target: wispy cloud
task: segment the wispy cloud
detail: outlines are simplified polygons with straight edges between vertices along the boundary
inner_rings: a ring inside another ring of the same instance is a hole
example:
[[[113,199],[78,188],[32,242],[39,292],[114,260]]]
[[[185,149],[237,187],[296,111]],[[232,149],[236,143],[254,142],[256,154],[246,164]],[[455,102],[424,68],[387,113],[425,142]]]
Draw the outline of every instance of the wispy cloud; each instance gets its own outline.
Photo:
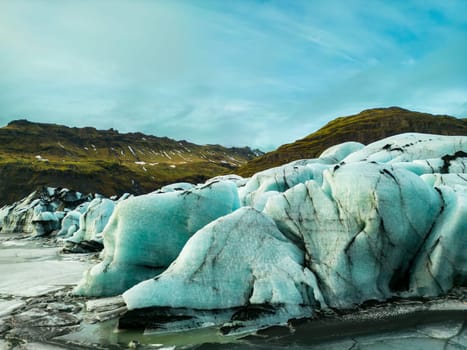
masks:
[[[221,143],[231,145],[248,145],[269,149],[304,136],[315,130],[334,117],[372,107],[396,105],[429,112],[465,115],[467,100],[467,50],[465,43],[467,36],[467,3],[463,1],[366,1],[360,0],[316,2],[312,1],[181,1],[75,1],[30,0],[0,1],[0,124],[17,117],[82,126],[86,125],[130,131],[136,130],[203,143]]]

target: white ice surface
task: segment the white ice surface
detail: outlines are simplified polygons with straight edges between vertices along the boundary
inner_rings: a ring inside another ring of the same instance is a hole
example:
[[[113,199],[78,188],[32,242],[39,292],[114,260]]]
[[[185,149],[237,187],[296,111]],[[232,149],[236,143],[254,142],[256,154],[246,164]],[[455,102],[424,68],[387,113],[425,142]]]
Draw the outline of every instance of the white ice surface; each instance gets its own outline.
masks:
[[[453,155],[459,151],[467,152],[467,136],[450,136],[414,133],[405,133],[386,138],[375,142],[368,145],[359,151],[352,153],[343,160],[347,163],[366,160],[384,163],[409,162],[416,160],[425,159],[440,158],[446,155]]]
[[[177,259],[161,275],[138,284],[124,293],[123,297],[129,309],[148,307],[153,305],[207,309],[218,309],[242,306],[246,304],[273,304],[312,305],[316,302],[313,294],[314,280],[312,273],[302,265],[304,260],[303,252],[284,237],[270,218],[254,209],[244,207],[209,224],[195,234],[187,243]]]
[[[442,185],[436,188],[441,196],[443,205],[443,209],[438,219],[433,227],[430,235],[422,247],[415,261],[411,277],[411,289],[416,293],[414,295],[433,296],[448,292],[456,284],[464,285],[467,281],[467,187],[458,185],[456,192],[450,187]]]
[[[18,296],[31,297],[45,294],[49,292],[61,289],[65,286],[76,285],[81,277],[83,272],[89,265],[85,263],[76,261],[36,261],[34,262],[28,262],[8,264],[1,264],[0,267],[0,294],[4,294]]]
[[[119,294],[139,282],[162,272],[177,256],[189,238],[197,231],[210,222],[235,210],[239,207],[239,202],[236,185],[230,181],[222,181],[196,187],[186,191],[176,191],[164,193],[154,193],[135,197],[119,203],[115,209],[104,231],[104,258],[102,262],[88,271],[75,291],[77,294],[91,296],[103,295],[107,296]]]
[[[314,180],[293,187],[281,195],[270,198],[266,205],[264,212],[274,220],[281,231],[300,244],[304,244],[309,257],[308,263],[320,281],[321,292],[325,295],[326,302],[331,306],[344,307],[370,299],[386,299],[394,292],[397,276],[401,276],[409,268],[410,258],[415,255],[440,210],[440,202],[437,192],[414,174],[404,169],[395,168],[382,164],[363,162],[356,162],[343,165],[324,172],[324,180],[321,186]]]
[[[350,154],[354,152],[358,151],[364,148],[365,146],[358,142],[354,142],[350,141],[344,143],[333,146],[323,151],[319,157],[319,159],[323,160],[330,163],[338,163]]]
[[[110,199],[98,197],[91,201],[85,212],[79,217],[79,228],[68,241],[78,243],[84,240],[92,240],[102,242],[102,233],[115,207],[115,203]]]
[[[272,196],[270,192],[274,194],[283,192],[293,187],[298,184],[303,183],[311,179],[322,182],[322,172],[332,166],[319,159],[310,161],[304,160],[295,161],[285,165],[265,170],[255,174],[253,177],[246,182],[245,186],[239,188],[239,194],[241,202],[244,206],[251,206],[258,210],[262,210],[268,198]]]
[[[194,185],[190,183],[184,182],[180,182],[178,183],[170,184],[162,187],[161,189],[156,192],[158,192],[163,193],[177,191],[181,191],[188,190],[194,187]]]
[[[59,248],[29,247],[20,246],[18,247],[0,245],[0,295],[8,295],[26,297],[38,296],[56,290],[58,290],[68,285],[75,285],[79,280],[83,272],[90,264],[72,260],[63,260],[59,253]]]
[[[25,302],[21,300],[11,299],[13,300],[1,300],[0,298],[0,318],[4,316],[8,315],[20,307],[24,306]]]

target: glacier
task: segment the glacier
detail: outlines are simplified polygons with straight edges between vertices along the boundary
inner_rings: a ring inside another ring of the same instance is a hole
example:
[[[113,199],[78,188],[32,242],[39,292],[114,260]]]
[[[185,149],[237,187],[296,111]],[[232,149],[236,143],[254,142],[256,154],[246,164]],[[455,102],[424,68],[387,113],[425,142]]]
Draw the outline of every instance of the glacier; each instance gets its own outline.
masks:
[[[322,185],[312,180],[296,186],[280,195],[269,199],[264,211],[291,240],[303,245],[307,253],[307,266],[314,272],[328,306],[344,308],[372,299],[381,300],[387,299],[395,292],[404,287],[399,280],[410,268],[410,258],[417,252],[441,210],[441,204],[437,192],[416,175],[406,170],[394,168],[386,165],[364,162],[358,162],[341,165],[325,172]]]
[[[78,231],[80,227],[80,221],[81,217],[86,211],[88,207],[90,202],[85,202],[80,205],[74,209],[67,212],[62,220],[60,229],[57,233],[57,237],[64,238],[68,238],[74,235],[74,233]]]
[[[114,209],[115,205],[114,201],[98,196],[86,205],[86,210],[79,217],[79,229],[67,240],[73,242],[79,242],[85,240],[92,240],[102,242],[102,232],[108,222],[111,215]]]
[[[123,293],[123,297],[129,309],[154,306],[185,307],[207,309],[230,308],[251,304],[275,304],[314,305],[316,302],[313,294],[314,280],[310,271],[303,267],[305,253],[284,237],[270,218],[253,208],[244,207],[207,225],[189,240],[174,263],[169,266],[166,271],[154,278],[143,282]]]
[[[89,270],[74,292],[79,295],[96,296],[104,295],[108,296],[119,294],[142,280],[152,277],[166,269],[178,255],[189,238],[197,231],[215,219],[230,213],[239,208],[240,204],[236,184],[230,181],[217,181],[187,190],[177,190],[166,192],[157,192],[127,199],[119,203],[114,210],[103,233],[104,242],[103,261]]]
[[[410,133],[393,136],[366,146],[350,142],[327,149],[319,158],[301,160],[260,172],[248,179],[222,178],[186,190],[168,187],[169,192],[136,197],[118,205],[104,233],[104,261],[88,271],[74,293],[81,295],[103,296],[122,293],[128,310],[136,310],[154,307],[202,310],[223,310],[262,305],[288,311],[289,317],[310,316],[316,311],[329,308],[348,309],[370,300],[384,301],[393,297],[428,297],[442,295],[456,286],[466,285],[467,279],[467,137],[431,135]],[[208,187],[215,201],[202,202],[193,194],[203,192]]]
[[[283,322],[285,317],[308,317],[327,309],[349,309],[371,300],[383,301],[396,297],[434,297],[446,294],[455,287],[467,285],[467,136],[450,136],[409,133],[389,137],[365,146],[357,142],[348,142],[331,147],[314,159],[303,159],[259,172],[248,178],[232,175],[219,176],[197,185],[182,183],[169,185],[149,194],[119,199],[89,198],[81,206],[62,209],[63,205],[49,205],[32,195],[14,206],[0,209],[0,223],[6,232],[20,225],[35,233],[47,223],[61,226],[57,236],[68,242],[100,241],[104,246],[99,263],[87,270],[74,291],[75,295],[94,297],[122,295],[128,310],[136,311],[156,308],[218,313],[222,310],[230,310],[231,322],[240,311],[250,320],[263,317],[247,310],[258,308],[269,314],[268,322]],[[274,319],[272,310],[281,310],[281,316]]]
[[[29,234],[33,236],[42,236],[47,235],[61,227],[60,223],[64,216],[66,211],[72,210],[82,203],[90,200],[89,196],[86,196],[81,193],[65,188],[60,188],[44,187],[39,190],[33,192],[21,200],[10,205],[6,205],[0,208],[0,231],[3,233],[12,233],[17,232]]]
[[[455,181],[447,183],[435,187],[442,200],[442,210],[430,233],[426,238],[414,263],[410,278],[410,289],[414,295],[433,296],[441,295],[451,290],[455,285],[467,285],[467,191],[465,185],[461,185],[462,176],[456,176]]]

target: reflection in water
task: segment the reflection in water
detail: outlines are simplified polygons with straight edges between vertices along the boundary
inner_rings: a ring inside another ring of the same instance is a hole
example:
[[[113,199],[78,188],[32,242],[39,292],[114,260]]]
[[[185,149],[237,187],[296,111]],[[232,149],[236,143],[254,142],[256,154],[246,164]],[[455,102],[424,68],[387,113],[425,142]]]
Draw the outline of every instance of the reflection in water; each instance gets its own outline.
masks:
[[[421,349],[425,350],[458,349],[467,349],[467,331],[465,325],[466,311],[457,312],[425,313],[417,313],[401,319],[375,320],[354,320],[348,322],[335,320],[307,321],[287,327],[273,327],[243,337],[223,336],[214,327],[190,331],[159,334],[145,334],[133,331],[116,331],[117,320],[112,320],[97,324],[85,324],[79,332],[71,334],[58,338],[62,344],[67,342],[80,343],[85,339],[87,344],[95,343],[109,346],[113,345],[120,349],[128,348],[128,344],[139,344],[137,349],[158,349],[165,348],[205,350],[214,349],[281,349],[285,348],[301,350],[310,349],[374,349],[378,350],[393,349]]]
[[[122,348],[126,348],[131,342],[141,344],[138,348],[145,349],[146,347],[152,349],[165,346],[182,346],[185,348],[190,345],[198,345],[206,343],[211,343],[222,344],[239,342],[239,340],[232,336],[225,336],[221,335],[216,327],[212,327],[189,331],[164,333],[160,334],[146,334],[141,331],[127,330],[117,330],[117,319],[107,321],[93,324],[83,324],[81,328],[78,332],[55,338],[62,343],[70,341],[74,343],[82,343],[85,338],[85,344],[90,344],[95,343],[105,345],[114,345],[119,344]]]

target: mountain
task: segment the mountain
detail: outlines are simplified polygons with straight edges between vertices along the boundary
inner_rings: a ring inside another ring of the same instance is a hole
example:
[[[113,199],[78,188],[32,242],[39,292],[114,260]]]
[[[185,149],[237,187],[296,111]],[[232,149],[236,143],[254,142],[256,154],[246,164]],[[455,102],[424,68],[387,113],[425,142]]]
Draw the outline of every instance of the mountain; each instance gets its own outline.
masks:
[[[435,115],[407,110],[397,107],[390,107],[365,110],[355,115],[336,118],[317,131],[301,139],[289,144],[282,145],[278,149],[251,160],[237,170],[237,174],[244,176],[250,176],[259,171],[290,162],[298,159],[318,157],[323,151],[331,146],[348,141],[355,141],[367,144],[383,138],[402,133],[409,132],[429,133],[445,135],[467,135],[467,118],[461,119],[445,115]]]
[[[122,134],[115,130],[97,130],[91,127],[79,128],[72,128],[60,125],[30,122],[26,120],[11,121],[7,126],[0,128],[0,205],[15,201],[41,186],[66,187],[85,192],[96,192],[109,196],[130,192],[136,194],[146,193],[167,184],[177,182],[201,182],[211,177],[234,172],[238,167],[262,153],[248,148],[228,148],[217,145],[198,145],[185,141],[177,141],[164,137],[159,137],[137,133]]]

